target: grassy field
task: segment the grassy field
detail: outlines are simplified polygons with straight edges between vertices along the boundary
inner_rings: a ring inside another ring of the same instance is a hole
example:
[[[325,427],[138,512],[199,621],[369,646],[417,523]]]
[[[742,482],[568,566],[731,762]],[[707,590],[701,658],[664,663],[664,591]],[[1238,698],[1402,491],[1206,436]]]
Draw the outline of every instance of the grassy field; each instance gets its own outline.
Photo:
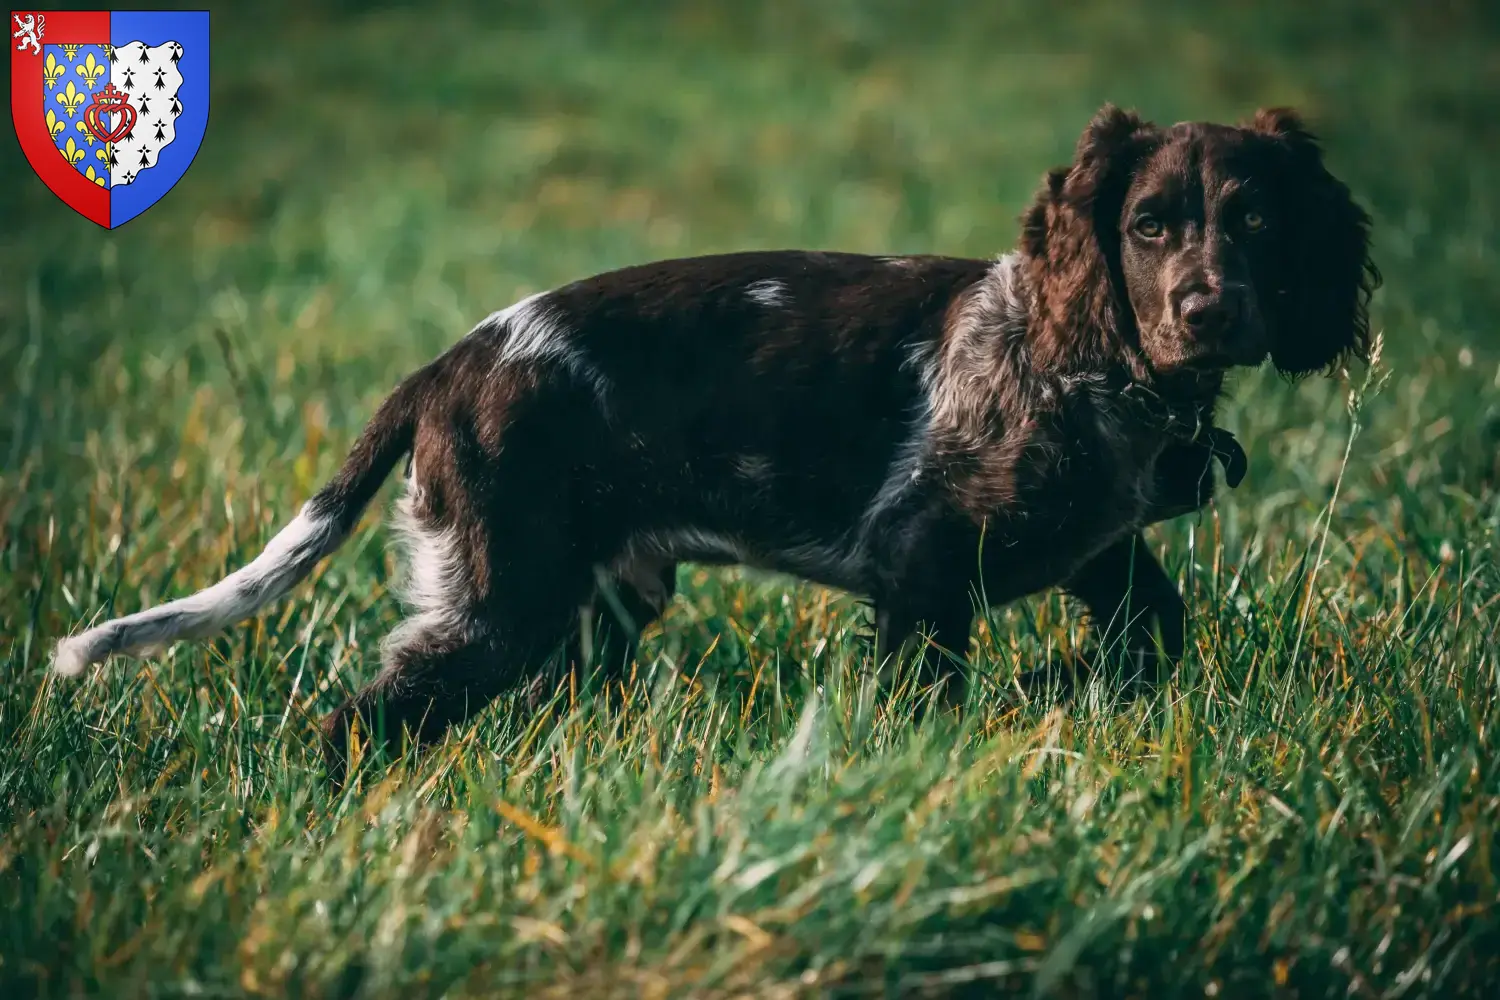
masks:
[[[1480,5],[1224,4],[1210,16],[1189,3],[972,3],[658,4],[570,0],[503,9],[294,4],[216,11],[212,121],[195,166],[162,204],[113,234],[72,215],[0,142],[0,950],[0,996],[663,996],[941,995],[1491,997],[1500,981],[1500,651],[1500,279],[1500,22]],[[506,701],[422,759],[366,763],[343,796],[324,788],[314,722],[374,669],[378,639],[397,620],[382,504],[296,598],[217,640],[65,685],[45,673],[50,643],[86,622],[194,590],[249,559],[330,472],[384,391],[487,313],[531,291],[632,261],[733,248],[790,246],[988,255],[1010,247],[1025,200],[1104,99],[1164,120],[1241,117],[1271,102],[1302,106],[1327,140],[1331,164],[1374,212],[1385,285],[1374,306],[1385,349],[1378,370],[1290,386],[1262,373],[1240,379],[1222,416],[1251,454],[1248,481],[1206,513],[1152,531],[1198,615],[1189,661],[1158,700],[1128,703],[1098,684],[1067,705],[1014,692],[1014,671],[1082,640],[1080,617],[1053,595],[993,613],[981,631],[975,696],[964,716],[912,724],[908,703],[870,688],[860,612],[849,598],[774,577],[684,569],[681,593],[624,691],[564,691],[540,714]]]

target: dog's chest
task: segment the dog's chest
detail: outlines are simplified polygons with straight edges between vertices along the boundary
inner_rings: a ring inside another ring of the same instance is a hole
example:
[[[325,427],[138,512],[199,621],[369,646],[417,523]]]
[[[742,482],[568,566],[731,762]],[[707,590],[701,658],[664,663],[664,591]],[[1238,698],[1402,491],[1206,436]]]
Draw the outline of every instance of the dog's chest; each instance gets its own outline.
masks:
[[[1143,424],[1137,415],[1112,400],[1093,406],[1089,419],[1093,432],[1086,475],[1112,510],[1120,532],[1136,528],[1141,524],[1153,500],[1157,461],[1167,442],[1161,433]]]
[[[1090,406],[1037,416],[988,448],[974,463],[974,473],[954,480],[950,471],[954,502],[964,508],[969,518],[983,523],[987,534],[986,550],[1007,573],[1021,573],[1031,588],[1052,585],[1122,536],[1139,529],[1147,520],[1154,492],[1156,465],[1165,440],[1115,408]]]

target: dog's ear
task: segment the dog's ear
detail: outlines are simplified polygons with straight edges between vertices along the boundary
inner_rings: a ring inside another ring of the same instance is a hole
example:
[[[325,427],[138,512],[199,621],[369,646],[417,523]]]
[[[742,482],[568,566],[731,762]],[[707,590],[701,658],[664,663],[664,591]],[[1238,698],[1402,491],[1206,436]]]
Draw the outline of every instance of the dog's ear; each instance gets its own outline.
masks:
[[[1369,345],[1368,302],[1381,277],[1369,256],[1370,217],[1353,199],[1348,188],[1326,169],[1317,140],[1294,110],[1285,107],[1259,110],[1247,128],[1271,141],[1278,161],[1278,199],[1282,208],[1275,223],[1285,229],[1280,242],[1286,264],[1283,286],[1277,290],[1271,358],[1278,371],[1293,377],[1330,369],[1350,356],[1366,358]]]
[[[1124,298],[1119,260],[1119,217],[1132,173],[1157,129],[1133,113],[1108,104],[1091,121],[1078,140],[1072,165],[1050,171],[1037,197],[1022,218],[1021,246],[1037,301],[1038,326],[1031,342],[1034,362],[1044,367],[1059,368],[1102,361],[1129,318],[1122,310]]]

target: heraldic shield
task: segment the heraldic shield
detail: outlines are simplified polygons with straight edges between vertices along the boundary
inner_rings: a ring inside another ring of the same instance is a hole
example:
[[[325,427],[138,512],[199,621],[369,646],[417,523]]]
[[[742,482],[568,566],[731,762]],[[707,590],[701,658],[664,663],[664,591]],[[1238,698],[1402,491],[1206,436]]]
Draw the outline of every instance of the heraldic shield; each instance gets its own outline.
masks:
[[[12,11],[11,16],[12,115],[19,142],[31,166],[48,188],[76,211],[105,228],[117,228],[159,201],[188,170],[203,140],[208,119],[209,15],[207,11]]]

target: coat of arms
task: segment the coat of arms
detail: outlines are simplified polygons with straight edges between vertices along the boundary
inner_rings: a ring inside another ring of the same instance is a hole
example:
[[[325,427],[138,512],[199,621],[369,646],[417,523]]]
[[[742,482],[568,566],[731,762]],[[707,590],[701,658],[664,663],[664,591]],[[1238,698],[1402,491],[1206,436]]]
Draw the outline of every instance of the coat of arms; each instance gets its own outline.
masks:
[[[70,207],[105,228],[116,228],[158,202],[188,170],[204,137],[208,116],[209,18],[208,11],[12,11],[12,117],[22,149],[39,178]]]

